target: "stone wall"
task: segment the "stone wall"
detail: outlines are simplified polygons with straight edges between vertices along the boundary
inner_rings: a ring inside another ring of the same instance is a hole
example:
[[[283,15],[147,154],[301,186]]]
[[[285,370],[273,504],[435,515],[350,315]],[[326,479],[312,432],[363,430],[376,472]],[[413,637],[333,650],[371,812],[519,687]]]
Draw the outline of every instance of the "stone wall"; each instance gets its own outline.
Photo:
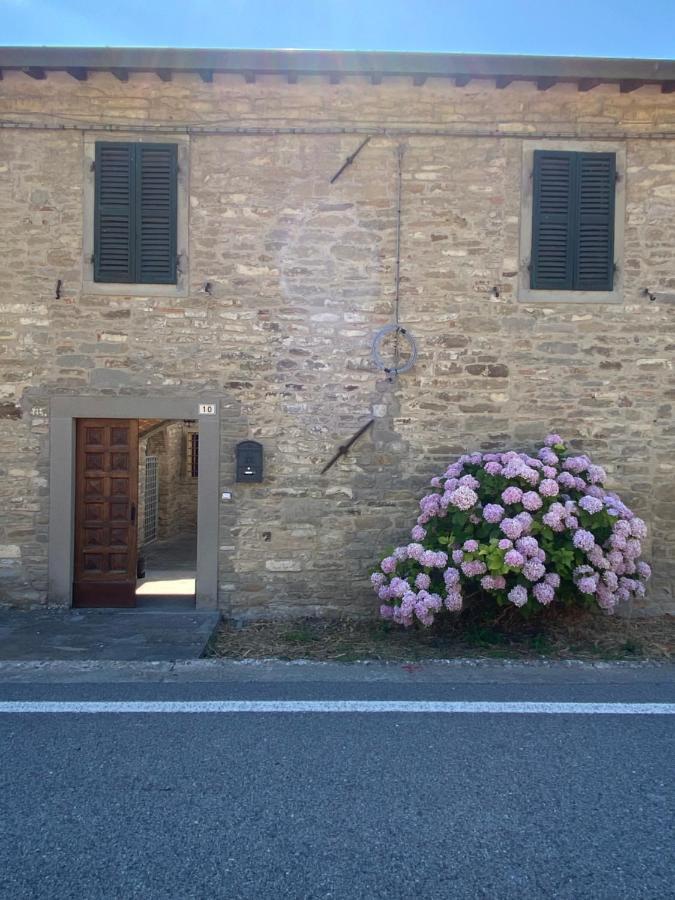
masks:
[[[461,88],[437,78],[415,88],[409,79],[387,79],[379,86],[355,77],[335,86],[311,77],[292,85],[271,76],[247,85],[241,77],[216,75],[213,85],[184,74],[165,84],[148,73],[122,83],[103,72],[80,84],[59,72],[40,82],[10,71],[0,83],[0,118],[46,128],[0,130],[0,220],[3,224],[2,293],[0,300],[0,590],[5,603],[46,603],[48,403],[56,394],[217,394],[241,405],[241,418],[223,423],[221,486],[234,491],[234,503],[222,506],[220,566],[222,608],[238,616],[373,609],[366,573],[383,549],[404,537],[427,479],[466,449],[529,447],[554,428],[607,467],[613,482],[650,523],[654,578],[645,611],[672,610],[675,578],[674,307],[646,299],[644,289],[675,292],[675,98],[649,86],[625,95],[608,85],[581,94],[570,84],[543,91],[521,82],[500,91],[481,81]],[[92,295],[82,292],[82,229],[85,184],[84,139],[87,128],[99,124],[269,130],[265,134],[190,132],[188,297]],[[611,137],[627,149],[624,299],[620,305],[525,304],[516,298],[523,144],[537,136]],[[374,331],[393,319],[396,171],[398,144],[404,144],[400,319],[416,334],[420,355],[415,369],[390,384],[373,366],[369,347]],[[233,485],[234,436],[261,440],[266,450],[266,476],[263,484]],[[340,445],[373,416],[377,424],[325,477],[319,471]],[[329,180],[363,138],[358,129],[382,129],[334,185]],[[57,278],[64,282],[61,299],[54,297]],[[210,280],[212,295],[199,290]]]

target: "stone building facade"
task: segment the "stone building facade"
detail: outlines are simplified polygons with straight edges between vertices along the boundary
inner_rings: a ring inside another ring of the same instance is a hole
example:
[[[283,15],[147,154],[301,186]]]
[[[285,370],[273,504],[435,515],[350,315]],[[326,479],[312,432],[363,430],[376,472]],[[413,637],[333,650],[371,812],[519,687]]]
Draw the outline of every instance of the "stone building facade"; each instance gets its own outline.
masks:
[[[241,617],[374,610],[368,568],[410,528],[423,486],[463,451],[531,447],[553,428],[593,456],[648,523],[654,575],[645,611],[672,611],[675,582],[675,371],[675,63],[434,56],[220,52],[196,59],[179,53],[0,49],[0,219],[3,237],[0,329],[0,596],[7,605],[69,604],[61,564],[72,551],[72,505],[61,491],[73,459],[61,456],[77,416],[197,417],[200,402],[216,407],[216,440],[208,413],[198,417],[210,474],[200,489],[200,536],[216,549],[203,551],[216,573],[197,585],[198,603]],[[616,296],[526,297],[528,252],[522,237],[531,197],[529,157],[538,148],[606,150],[618,154]],[[178,285],[97,285],[91,281],[91,147],[99,140],[175,142],[179,148],[179,274]],[[415,336],[419,353],[414,368],[391,381],[372,362],[373,334],[394,320],[398,159],[401,163],[400,320]],[[235,445],[250,438],[264,446],[264,477],[260,483],[235,482]],[[325,475],[320,472],[338,448],[372,418],[375,424]],[[370,140],[336,180],[330,181],[367,136]]]

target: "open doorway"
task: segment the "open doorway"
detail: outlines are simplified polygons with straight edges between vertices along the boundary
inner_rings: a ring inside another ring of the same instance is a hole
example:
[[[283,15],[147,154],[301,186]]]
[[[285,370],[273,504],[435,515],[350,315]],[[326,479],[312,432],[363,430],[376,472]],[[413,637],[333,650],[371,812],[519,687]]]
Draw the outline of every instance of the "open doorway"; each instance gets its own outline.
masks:
[[[199,431],[197,420],[140,419],[139,424],[138,465],[138,576],[136,587],[136,606],[146,608],[194,608],[197,561],[198,482],[199,474]]]

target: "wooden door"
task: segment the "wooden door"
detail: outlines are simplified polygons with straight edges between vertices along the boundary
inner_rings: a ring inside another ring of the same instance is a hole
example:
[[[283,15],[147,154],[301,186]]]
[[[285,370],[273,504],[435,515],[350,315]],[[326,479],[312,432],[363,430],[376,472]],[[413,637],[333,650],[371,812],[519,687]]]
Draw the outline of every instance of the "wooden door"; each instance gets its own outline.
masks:
[[[79,607],[135,607],[137,550],[138,438],[138,421],[130,419],[81,419],[77,421],[76,466],[76,527],[73,605]]]

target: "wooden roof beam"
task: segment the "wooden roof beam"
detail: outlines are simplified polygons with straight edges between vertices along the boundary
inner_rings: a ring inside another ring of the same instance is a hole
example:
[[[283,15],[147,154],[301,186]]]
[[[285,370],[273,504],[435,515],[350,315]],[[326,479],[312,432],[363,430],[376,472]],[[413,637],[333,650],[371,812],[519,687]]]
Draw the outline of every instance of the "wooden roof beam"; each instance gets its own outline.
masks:
[[[497,76],[495,80],[495,85],[497,89],[504,89],[514,82],[516,79],[512,76]]]
[[[201,69],[197,71],[202,82],[207,83],[213,83],[213,74],[214,76],[213,70],[207,69]]]
[[[600,79],[583,78],[578,81],[578,92],[587,92],[593,89],[598,86],[602,83]]]
[[[339,84],[342,80],[341,73],[337,72],[332,72],[329,76],[329,83],[333,85]]]
[[[663,82],[661,85],[661,92],[667,94],[675,92],[675,81],[670,81],[668,82]]]
[[[558,78],[547,76],[545,77],[540,77],[536,79],[537,90],[542,91],[546,91],[553,87],[558,82]]]
[[[298,84],[298,73],[294,71],[288,71],[286,74],[287,84]]]
[[[620,81],[620,93],[624,94],[632,92],[638,89],[643,86],[646,82],[639,80],[625,79]]]
[[[422,74],[418,74],[413,76],[413,85],[419,87],[424,85],[427,80],[427,76]]]
[[[87,80],[88,76],[88,72],[86,68],[79,67],[75,67],[66,69],[67,73],[73,78],[78,81],[82,82]]]
[[[24,67],[22,70],[25,74],[32,78],[36,80],[45,80],[47,76],[45,69],[41,67],[29,66],[31,67]]]
[[[459,75],[454,78],[455,86],[460,87],[465,87],[471,80],[471,76],[467,75]]]
[[[165,68],[160,68],[155,70],[155,73],[162,82],[170,82],[172,79],[172,70]]]
[[[373,72],[370,77],[371,84],[375,85],[379,85],[382,83],[383,77],[382,73],[378,72]]]
[[[252,84],[256,82],[256,73],[253,71],[247,71],[243,73],[244,79],[247,84]]]
[[[129,79],[129,72],[127,69],[111,68],[111,73],[115,78],[121,82],[127,82]]]

